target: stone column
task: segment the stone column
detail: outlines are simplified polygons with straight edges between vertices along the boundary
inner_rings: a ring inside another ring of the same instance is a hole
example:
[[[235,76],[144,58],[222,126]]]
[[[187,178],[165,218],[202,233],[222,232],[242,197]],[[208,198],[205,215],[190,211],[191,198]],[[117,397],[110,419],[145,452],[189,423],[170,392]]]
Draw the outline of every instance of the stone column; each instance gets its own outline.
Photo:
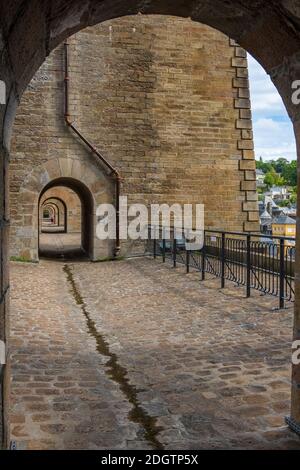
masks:
[[[295,90],[294,86],[296,81],[300,80],[300,54],[298,51],[289,56],[286,54],[283,58],[282,63],[272,68],[270,72],[271,77],[281,95],[294,126],[297,147],[298,163],[298,193],[297,216],[296,254],[295,271],[295,296],[294,319],[294,324],[293,341],[300,340],[300,219],[299,215],[300,205],[300,104],[295,98]],[[300,435],[300,365],[292,364],[292,371],[291,414],[285,419],[291,429]]]
[[[7,209],[6,205],[7,197],[7,174],[8,160],[6,150],[2,147],[0,150],[0,331],[1,351],[0,376],[0,397],[1,403],[4,405],[4,409],[0,409],[0,449],[1,445],[5,448],[5,443],[8,439],[8,383],[9,385],[8,369],[7,365],[3,364],[3,359],[8,357],[8,322],[7,318],[8,308],[8,299],[9,289],[7,256],[8,250],[9,223],[7,216]]]
[[[294,322],[294,326],[293,337],[294,341],[300,340],[300,255],[299,251],[300,245],[300,219],[299,215],[300,203],[300,119],[294,125],[295,134],[297,142],[298,166],[298,187],[297,216],[297,248],[295,274],[295,299]],[[300,365],[293,364],[292,369],[292,390],[291,413],[291,418],[286,419],[291,428],[300,434]]]
[[[9,323],[8,319],[9,307],[9,264],[8,260],[9,252],[9,188],[8,181],[9,149],[10,135],[17,105],[17,101],[14,89],[11,85],[11,81],[8,75],[3,74],[9,70],[4,68],[0,74],[0,80],[6,84],[6,100],[1,100],[0,107],[0,130],[2,138],[0,144],[0,332],[1,350],[0,373],[0,448],[7,448],[9,444],[9,386],[10,382],[9,353]]]

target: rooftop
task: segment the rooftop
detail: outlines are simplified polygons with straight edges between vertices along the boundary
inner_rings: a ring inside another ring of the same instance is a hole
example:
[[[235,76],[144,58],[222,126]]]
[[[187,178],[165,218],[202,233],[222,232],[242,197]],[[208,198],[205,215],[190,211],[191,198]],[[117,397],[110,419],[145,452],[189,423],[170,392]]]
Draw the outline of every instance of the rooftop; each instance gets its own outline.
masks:
[[[284,225],[296,225],[296,221],[292,218],[287,215],[283,214],[281,214],[273,220],[274,225],[275,224]]]

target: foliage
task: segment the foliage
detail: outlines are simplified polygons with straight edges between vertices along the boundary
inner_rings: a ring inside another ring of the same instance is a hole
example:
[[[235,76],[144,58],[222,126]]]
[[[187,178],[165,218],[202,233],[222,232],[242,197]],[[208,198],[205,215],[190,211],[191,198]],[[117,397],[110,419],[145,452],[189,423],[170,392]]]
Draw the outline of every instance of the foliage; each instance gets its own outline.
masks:
[[[289,207],[290,205],[290,201],[288,200],[284,200],[280,201],[277,201],[277,205],[280,207]]]
[[[282,174],[285,180],[288,184],[292,186],[296,186],[297,184],[297,163],[296,161],[292,161],[292,162],[284,167],[283,170]]]
[[[290,203],[294,205],[295,204],[297,203],[297,195],[296,193],[292,193],[290,197]]]
[[[261,170],[266,174],[264,182],[269,187],[274,185],[279,186],[286,185],[293,186],[297,186],[297,164],[296,160],[289,162],[285,157],[281,157],[276,160],[265,162],[260,157],[260,160],[256,161],[256,168]]]
[[[264,179],[264,184],[269,188],[273,186],[283,186],[285,183],[285,181],[283,177],[278,173],[277,174],[274,168],[272,168],[272,170],[267,173]]]
[[[16,256],[11,256],[10,259],[10,261],[18,262],[29,263],[36,263],[38,262],[21,256],[20,257]]]

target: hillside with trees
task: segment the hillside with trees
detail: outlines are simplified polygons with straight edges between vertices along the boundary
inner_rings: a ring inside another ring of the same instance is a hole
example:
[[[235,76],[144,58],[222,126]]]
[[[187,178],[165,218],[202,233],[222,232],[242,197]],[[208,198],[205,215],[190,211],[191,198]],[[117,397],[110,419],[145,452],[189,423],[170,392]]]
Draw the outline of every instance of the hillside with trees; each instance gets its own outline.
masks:
[[[297,164],[296,159],[290,162],[282,157],[275,160],[268,161],[264,162],[261,157],[260,160],[256,161],[256,168],[262,170],[265,175],[265,184],[270,187],[275,185],[278,186],[283,186],[285,185],[293,187],[297,186]]]
[[[292,204],[296,204],[297,194],[297,162],[298,161],[294,160],[290,162],[285,158],[281,157],[275,160],[265,161],[261,158],[256,161],[256,166],[257,170],[261,170],[264,174],[264,188],[259,188],[258,191],[261,194],[275,186],[284,186],[288,188],[291,194],[289,201],[284,201],[283,205]]]

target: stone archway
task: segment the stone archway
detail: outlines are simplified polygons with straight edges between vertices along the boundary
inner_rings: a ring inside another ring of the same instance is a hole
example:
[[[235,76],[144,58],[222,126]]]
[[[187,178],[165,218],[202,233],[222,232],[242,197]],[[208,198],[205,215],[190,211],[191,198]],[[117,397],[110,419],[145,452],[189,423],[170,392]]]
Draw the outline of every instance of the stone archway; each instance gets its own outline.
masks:
[[[59,231],[63,233],[67,232],[67,208],[65,202],[60,198],[56,196],[42,198],[40,204],[40,214],[39,218],[40,222],[40,232],[44,231],[42,226],[44,217],[43,212],[48,206],[53,207],[56,213],[56,221],[55,221]]]
[[[258,60],[270,75],[284,101],[294,126],[298,150],[300,156],[300,107],[291,100],[293,82],[300,79],[300,8],[296,0],[257,0],[251,3],[247,0],[175,0],[156,0],[151,1],[131,0],[127,2],[104,0],[91,1],[87,0],[58,0],[54,2],[21,2],[13,1],[0,3],[1,19],[1,35],[4,39],[1,43],[2,65],[0,77],[6,84],[7,96],[6,105],[0,107],[1,145],[0,151],[2,162],[0,174],[2,188],[7,188],[8,159],[11,130],[16,108],[21,95],[32,77],[50,51],[70,35],[88,26],[110,19],[126,15],[154,13],[189,17],[193,20],[207,24],[223,32],[235,40]],[[5,320],[8,315],[6,304],[8,289],[7,251],[9,223],[7,193],[4,189],[1,194],[1,291],[0,339],[6,343],[8,336],[8,324]],[[300,423],[300,366],[295,366],[293,373],[292,400],[292,417],[295,422]],[[294,339],[300,339],[300,256],[296,258],[296,297]],[[23,195],[31,207],[35,205],[32,194],[35,190],[24,190]],[[298,228],[297,243],[300,244],[300,226],[298,217]],[[300,207],[300,190],[298,204]],[[8,420],[6,414],[4,420]]]
[[[55,158],[36,168],[30,173],[24,182],[19,194],[19,213],[17,219],[17,227],[12,226],[12,230],[16,230],[16,243],[11,248],[11,253],[26,260],[37,261],[39,257],[39,206],[42,196],[51,188],[58,186],[68,187],[78,194],[84,209],[82,219],[82,240],[83,248],[90,259],[105,258],[112,255],[112,245],[96,239],[96,209],[99,204],[113,199],[113,189],[109,180],[96,165],[84,163],[75,158]]]
[[[95,259],[94,247],[95,231],[95,203],[93,195],[87,186],[79,180],[69,177],[60,177],[62,178],[53,179],[44,187],[39,199],[39,213],[41,206],[41,201],[43,197],[49,190],[57,188],[68,188],[78,197],[80,206],[80,238],[77,243],[77,248],[71,246],[69,250],[65,249],[63,254],[57,250],[56,255],[58,256],[62,256],[67,253],[72,257],[72,252],[74,256],[82,254],[92,260]],[[39,226],[38,234],[39,240],[38,239],[39,254],[42,254],[41,242],[41,231]],[[64,211],[65,221],[66,223],[67,210],[66,204],[64,202]],[[64,226],[64,231],[66,234],[66,224]],[[40,222],[40,216],[39,214],[38,223]],[[55,255],[55,251],[52,255]]]

